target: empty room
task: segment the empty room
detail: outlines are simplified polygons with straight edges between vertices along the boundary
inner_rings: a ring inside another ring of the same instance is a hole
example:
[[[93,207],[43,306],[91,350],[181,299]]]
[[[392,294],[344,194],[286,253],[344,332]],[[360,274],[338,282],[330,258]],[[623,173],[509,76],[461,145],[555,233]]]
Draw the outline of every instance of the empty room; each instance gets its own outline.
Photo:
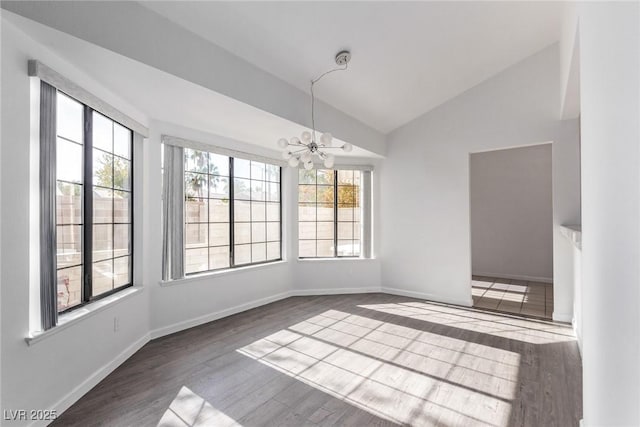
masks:
[[[158,426],[162,427],[273,426],[542,426],[574,427],[640,427],[640,2],[378,1],[0,1],[0,401],[2,426]]]

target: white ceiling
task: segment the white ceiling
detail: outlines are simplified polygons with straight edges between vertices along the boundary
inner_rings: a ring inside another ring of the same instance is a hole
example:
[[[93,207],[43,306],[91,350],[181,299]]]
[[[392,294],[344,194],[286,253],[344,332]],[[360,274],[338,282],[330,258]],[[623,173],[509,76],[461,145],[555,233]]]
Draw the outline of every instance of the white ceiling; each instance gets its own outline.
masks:
[[[280,151],[276,143],[279,138],[300,135],[307,128],[203,87],[52,28],[3,10],[3,20],[10,22],[65,61],[69,62],[130,105],[147,116],[147,120],[157,120],[216,135],[249,144],[257,145],[273,151],[272,155],[279,156]],[[379,158],[380,156],[355,146],[350,153],[336,152],[337,156],[351,159],[358,158]],[[337,139],[337,144],[344,142]]]
[[[353,57],[347,72],[333,74],[316,86],[317,97],[385,134],[417,117],[532,54],[559,40],[562,10],[562,2],[250,2],[205,2],[165,1],[160,2],[140,2],[146,7],[303,90],[309,90],[309,80],[335,65],[332,59],[337,51],[346,48],[351,50]]]

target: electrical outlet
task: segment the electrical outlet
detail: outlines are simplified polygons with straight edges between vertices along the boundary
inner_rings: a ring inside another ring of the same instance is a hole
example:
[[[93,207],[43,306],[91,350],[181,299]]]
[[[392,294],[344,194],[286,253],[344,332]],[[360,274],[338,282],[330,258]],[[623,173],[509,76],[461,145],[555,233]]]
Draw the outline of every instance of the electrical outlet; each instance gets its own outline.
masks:
[[[118,332],[120,327],[119,321],[119,317],[115,316],[117,317],[114,317],[114,332]]]

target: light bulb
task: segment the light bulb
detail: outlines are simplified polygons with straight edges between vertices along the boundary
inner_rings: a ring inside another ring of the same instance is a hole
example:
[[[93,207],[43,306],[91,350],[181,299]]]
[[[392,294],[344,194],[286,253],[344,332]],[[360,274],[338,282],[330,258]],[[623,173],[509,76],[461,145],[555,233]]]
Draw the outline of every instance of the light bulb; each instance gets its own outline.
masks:
[[[351,152],[353,148],[352,144],[348,143],[345,143],[342,148],[345,152]]]
[[[295,157],[291,157],[288,162],[289,166],[292,167],[297,167],[299,163],[299,160]]]
[[[288,141],[284,138],[280,138],[277,143],[280,148],[286,148],[288,145]]]
[[[300,158],[303,163],[309,162],[311,159],[311,153],[308,151],[307,151],[303,153]]]
[[[320,138],[321,143],[325,145],[326,146],[331,146],[332,144],[332,137],[331,133],[327,132],[327,133],[322,134]]]
[[[292,154],[292,153],[288,151],[284,151],[283,153],[282,151],[282,158],[286,160],[290,159]]]
[[[293,145],[299,145],[300,143],[300,142],[299,138],[295,137],[293,137],[290,139],[290,143]]]
[[[324,163],[325,167],[330,168],[332,168],[334,165],[335,159],[334,155],[330,154],[328,154],[325,156]]]
[[[304,169],[309,170],[311,170],[313,168],[313,164],[310,160],[309,162],[304,163]]]
[[[307,131],[305,131],[301,134],[301,138],[303,142],[308,143],[310,142],[311,138],[311,133]]]

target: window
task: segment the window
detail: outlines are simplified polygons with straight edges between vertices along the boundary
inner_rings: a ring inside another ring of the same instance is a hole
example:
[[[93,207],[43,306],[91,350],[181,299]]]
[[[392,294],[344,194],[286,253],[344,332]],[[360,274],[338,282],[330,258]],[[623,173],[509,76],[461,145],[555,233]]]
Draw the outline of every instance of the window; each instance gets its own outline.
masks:
[[[323,257],[359,257],[361,253],[361,214],[360,191],[361,172],[350,170],[332,170],[320,169],[316,170],[299,170],[298,198],[299,258]]]
[[[95,111],[58,90],[56,98],[56,266],[57,274],[57,310],[61,312],[74,308],[132,285],[132,197],[132,159],[133,137],[132,131]]]
[[[281,242],[280,167],[266,163],[225,156],[209,152],[184,148],[185,247],[184,274],[190,274],[267,262],[281,259]]]

